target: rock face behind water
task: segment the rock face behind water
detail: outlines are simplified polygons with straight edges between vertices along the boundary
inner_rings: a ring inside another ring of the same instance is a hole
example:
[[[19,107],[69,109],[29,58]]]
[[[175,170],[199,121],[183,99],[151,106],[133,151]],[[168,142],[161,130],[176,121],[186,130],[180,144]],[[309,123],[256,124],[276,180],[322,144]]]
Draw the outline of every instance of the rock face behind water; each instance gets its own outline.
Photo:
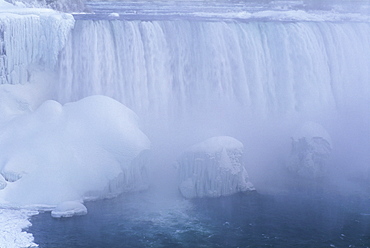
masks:
[[[239,192],[255,190],[253,186],[249,181],[247,172],[242,163],[243,148],[243,144],[234,138],[225,136],[214,137],[193,146],[183,153],[178,160],[179,168],[179,175],[180,181],[179,188],[182,195],[187,198],[216,197],[230,195]]]
[[[303,125],[297,133],[292,138],[292,145],[288,169],[292,172],[304,177],[309,178],[320,178],[324,176],[329,158],[332,150],[331,141],[330,136],[322,126],[316,123],[308,122]]]

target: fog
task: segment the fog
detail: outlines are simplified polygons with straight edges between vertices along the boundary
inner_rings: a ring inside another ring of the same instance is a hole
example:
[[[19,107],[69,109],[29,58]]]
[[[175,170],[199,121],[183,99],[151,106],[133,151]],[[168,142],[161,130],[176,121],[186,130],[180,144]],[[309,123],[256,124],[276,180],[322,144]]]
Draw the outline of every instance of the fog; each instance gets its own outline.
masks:
[[[159,184],[164,188],[176,189],[176,159],[189,147],[210,137],[224,135],[235,137],[244,144],[244,164],[249,174],[250,179],[259,193],[278,194],[284,192],[298,189],[311,190],[312,183],[316,183],[321,188],[341,194],[358,194],[363,196],[368,195],[370,179],[370,157],[368,151],[370,146],[369,113],[367,109],[357,109],[333,114],[322,119],[313,119],[317,122],[322,124],[331,136],[333,146],[330,158],[326,165],[326,171],[319,179],[302,177],[288,171],[289,156],[292,148],[292,137],[305,121],[313,121],[311,118],[297,116],[286,118],[242,118],[228,114],[219,114],[215,120],[213,116],[203,115],[201,120],[195,120],[172,124],[171,128],[162,128],[169,123],[150,122],[153,126],[146,130],[152,142],[152,152],[153,158],[149,171],[153,170],[153,186]]]
[[[208,20],[208,15],[203,15],[201,20],[192,20],[192,11],[202,10],[202,1],[197,1],[196,8],[189,8],[180,19],[165,21],[158,20],[145,22],[116,20],[104,17],[100,20],[91,20],[83,15],[74,14],[77,21],[58,62],[58,78],[52,87],[53,98],[62,103],[78,100],[90,95],[99,94],[110,96],[126,105],[138,114],[142,129],[152,142],[152,161],[149,168],[153,183],[176,190],[176,159],[189,147],[210,137],[227,135],[240,140],[244,145],[244,163],[251,180],[259,191],[284,190],[299,181],[299,177],[287,171],[287,165],[292,146],[292,136],[306,122],[313,121],[323,126],[332,138],[332,152],[327,165],[327,171],[322,180],[345,191],[369,191],[369,159],[368,151],[370,146],[369,73],[370,69],[369,24],[355,15],[340,15],[345,12],[368,14],[369,1],[321,1],[317,0],[297,1],[204,1],[205,6],[218,2],[215,6],[231,15]],[[22,1],[29,5],[46,6],[73,11],[82,6],[82,1]],[[250,20],[233,13],[233,9],[264,13],[262,19],[257,15]],[[314,21],[301,13],[318,15],[330,13],[329,21]],[[162,3],[141,7],[162,9],[171,12],[170,5]],[[192,7],[191,1],[173,1],[175,9],[187,4]],[[111,9],[96,9],[101,13],[110,14]],[[295,19],[295,10],[301,10],[299,20]],[[280,12],[288,12],[287,17],[281,17]],[[141,6],[137,1],[135,7]]]

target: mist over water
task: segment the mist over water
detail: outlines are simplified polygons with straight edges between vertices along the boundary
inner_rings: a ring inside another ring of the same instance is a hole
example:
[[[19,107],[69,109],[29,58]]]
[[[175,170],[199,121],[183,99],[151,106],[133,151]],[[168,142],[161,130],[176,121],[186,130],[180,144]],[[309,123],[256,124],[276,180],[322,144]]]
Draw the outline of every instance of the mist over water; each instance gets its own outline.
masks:
[[[94,12],[89,14],[74,14],[76,24],[58,61],[58,79],[53,88],[53,98],[63,103],[78,100],[90,95],[100,94],[110,96],[131,108],[139,115],[142,129],[152,142],[150,164],[148,170],[152,187],[148,192],[135,195],[124,195],[116,199],[88,203],[88,216],[67,220],[51,220],[42,215],[34,217],[32,230],[36,243],[49,247],[96,247],[122,245],[126,247],[193,247],[198,244],[203,247],[316,247],[369,246],[370,144],[370,29],[368,1],[313,1],[220,1],[208,2],[200,1],[122,2],[118,1],[90,2],[86,5]],[[221,135],[233,136],[244,144],[244,164],[258,193],[214,199],[184,200],[179,196],[175,161],[185,149],[208,138]],[[318,179],[302,177],[288,171],[287,166],[292,144],[291,139],[304,123],[309,121],[321,124],[331,137],[332,150],[324,175]],[[51,239],[46,238],[49,225],[56,230]],[[81,237],[74,236],[82,229]]]
[[[153,155],[157,160],[152,166],[160,171],[164,164],[170,166],[185,148],[213,136],[226,135],[238,138],[245,146],[246,167],[256,182],[261,181],[261,189],[271,172],[270,182],[283,179],[276,176],[276,170],[284,170],[286,159],[290,152],[290,139],[305,121],[319,122],[333,138],[333,155],[329,170],[332,175],[357,175],[367,180],[369,159],[366,150],[369,146],[369,113],[370,48],[369,23],[353,21],[340,22],[254,21],[242,21],[225,19],[215,20],[192,20],[185,16],[181,19],[147,21],[111,19],[92,20],[83,16],[77,16],[77,22],[66,47],[60,58],[60,77],[55,96],[58,101],[65,102],[74,101],[89,95],[100,94],[111,96],[134,110],[141,119],[142,127],[153,143]]]

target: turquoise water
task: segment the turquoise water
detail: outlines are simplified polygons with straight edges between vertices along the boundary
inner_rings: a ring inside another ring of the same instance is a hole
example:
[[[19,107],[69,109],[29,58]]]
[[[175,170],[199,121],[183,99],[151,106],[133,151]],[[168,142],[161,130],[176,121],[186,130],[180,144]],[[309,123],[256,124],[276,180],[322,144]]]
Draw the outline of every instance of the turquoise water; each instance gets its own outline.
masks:
[[[34,235],[36,243],[43,247],[53,248],[60,247],[184,247],[370,247],[370,199],[357,196],[343,196],[327,193],[307,191],[296,191],[274,195],[255,193],[238,195],[213,199],[185,200],[180,198],[166,199],[146,193],[123,195],[115,199],[87,203],[88,215],[66,219],[52,219],[48,213],[41,214],[33,217],[31,221],[33,225],[29,230]]]

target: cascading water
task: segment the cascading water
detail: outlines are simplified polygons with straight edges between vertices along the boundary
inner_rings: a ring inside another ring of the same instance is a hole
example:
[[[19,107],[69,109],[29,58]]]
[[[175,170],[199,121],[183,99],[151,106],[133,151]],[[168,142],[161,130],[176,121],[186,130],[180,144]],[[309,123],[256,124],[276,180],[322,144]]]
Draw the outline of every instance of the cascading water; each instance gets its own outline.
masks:
[[[110,96],[122,102],[144,116],[154,112],[159,116],[172,115],[176,113],[184,114],[190,111],[206,111],[215,106],[238,104],[243,110],[243,114],[258,113],[264,116],[297,112],[317,112],[321,110],[334,110],[350,105],[355,101],[366,100],[370,90],[370,25],[365,23],[307,22],[278,22],[194,21],[184,20],[162,21],[88,20],[78,20],[66,47],[60,58],[60,77],[59,84],[56,88],[56,99],[65,102],[76,100],[88,95],[101,94]]]

